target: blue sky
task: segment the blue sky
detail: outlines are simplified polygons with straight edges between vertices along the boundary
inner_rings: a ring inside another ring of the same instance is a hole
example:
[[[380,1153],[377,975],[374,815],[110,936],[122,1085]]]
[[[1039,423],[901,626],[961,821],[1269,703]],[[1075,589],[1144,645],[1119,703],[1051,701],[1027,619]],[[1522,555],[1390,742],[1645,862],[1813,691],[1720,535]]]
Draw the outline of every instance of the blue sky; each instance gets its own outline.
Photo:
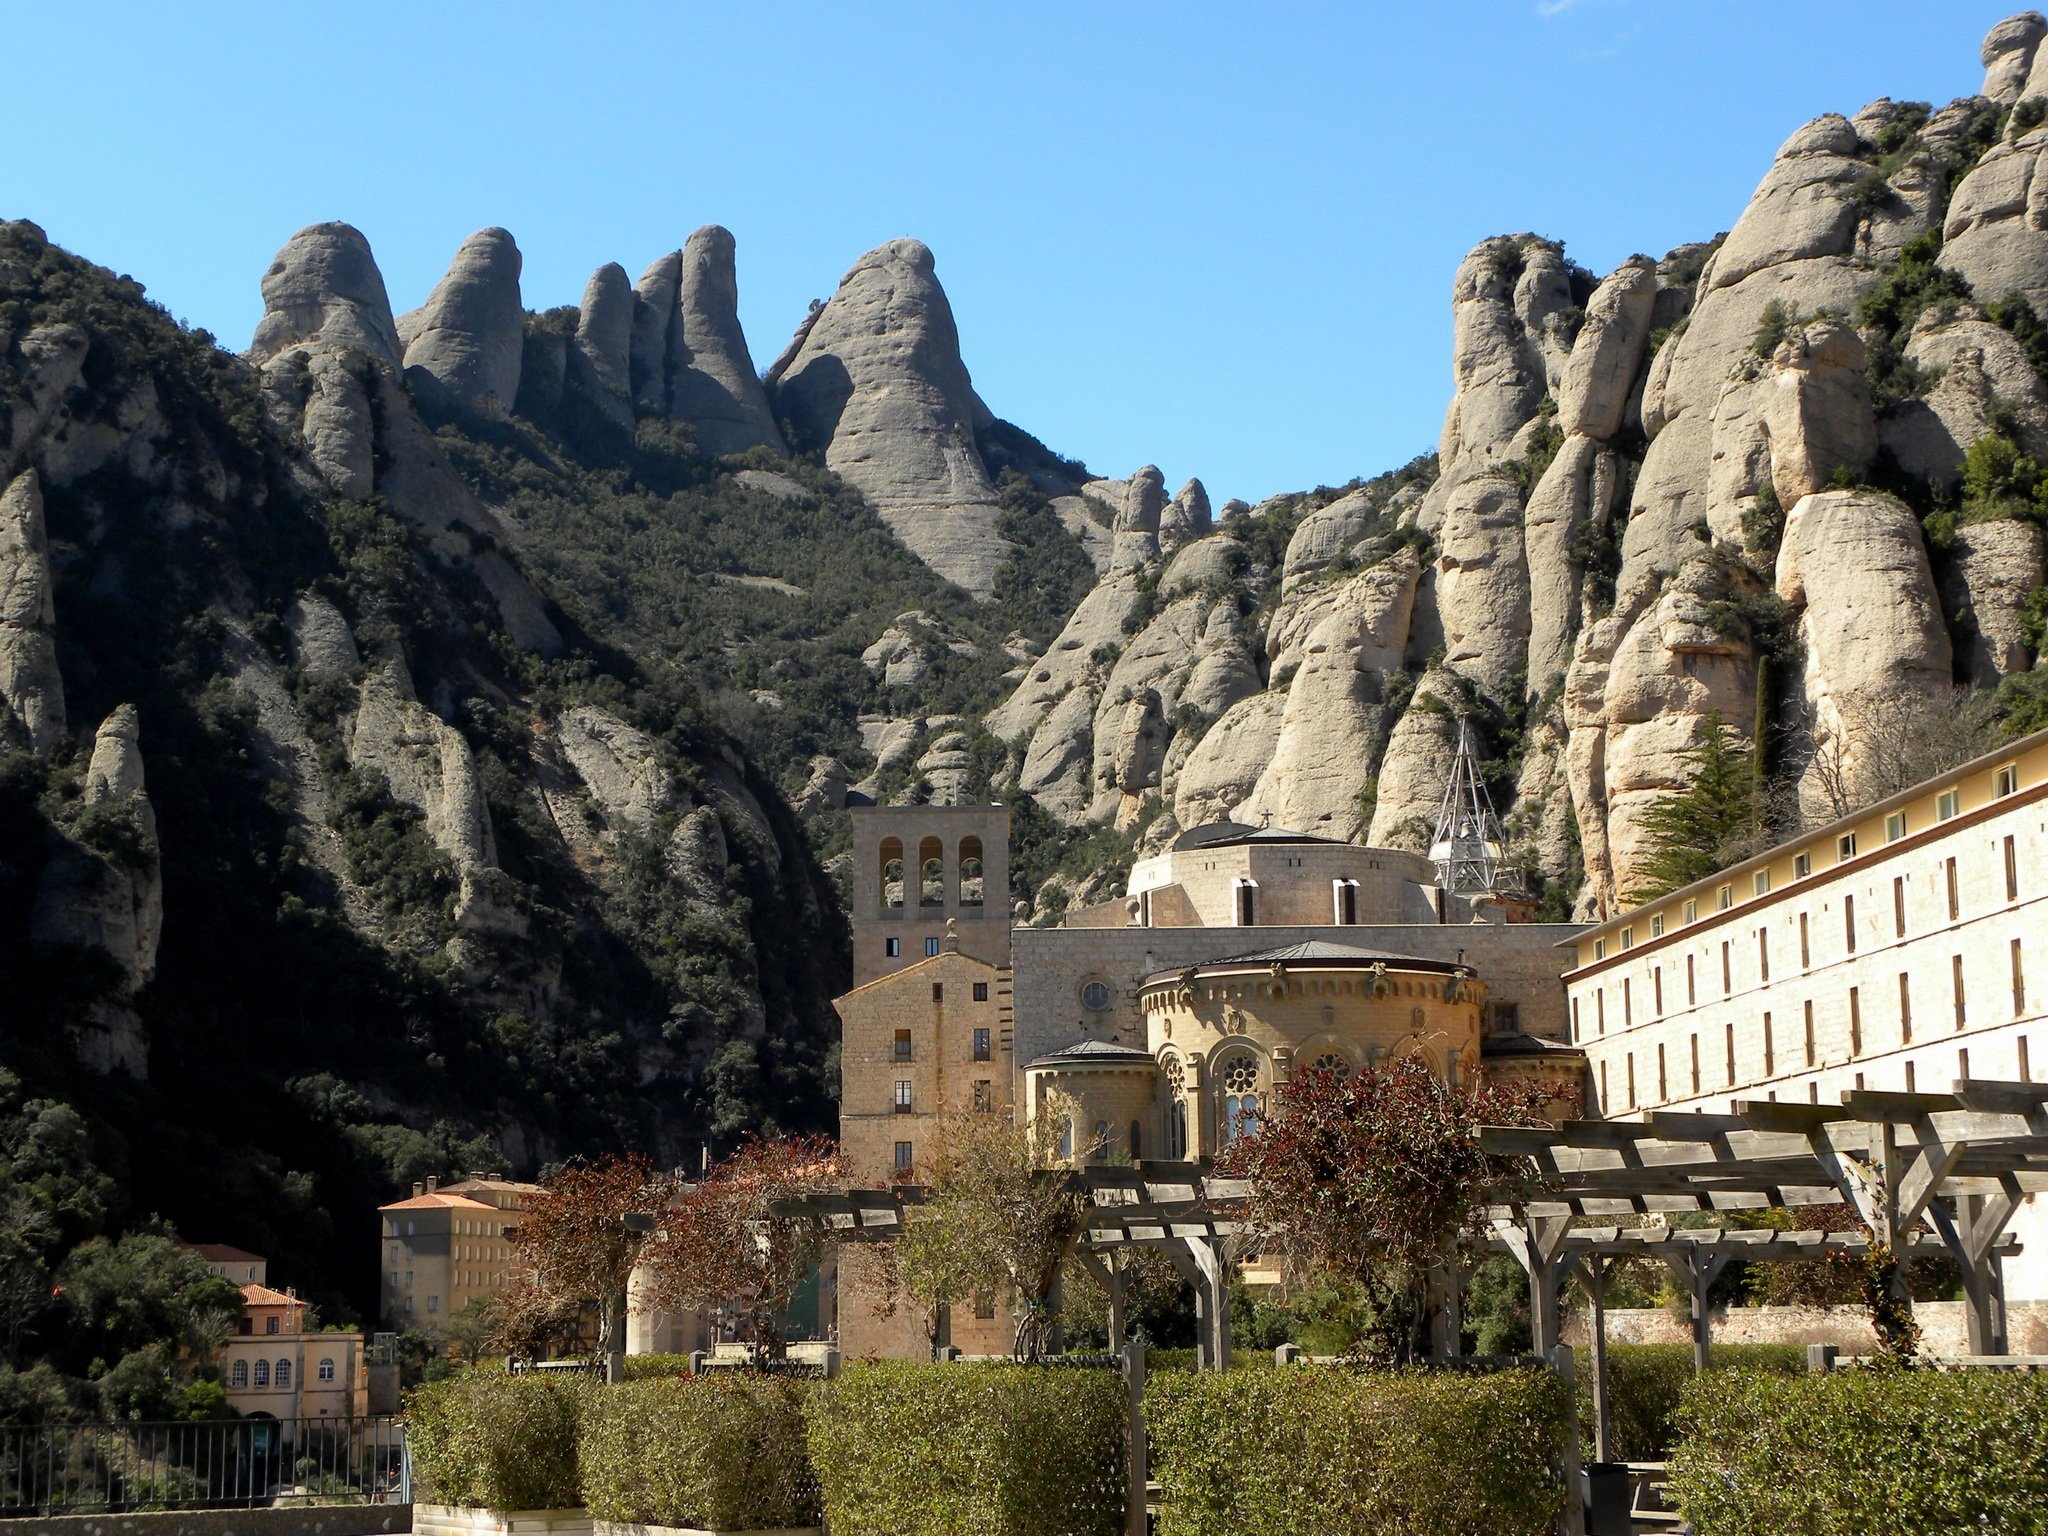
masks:
[[[529,308],[575,303],[592,268],[616,259],[633,275],[703,222],[725,223],[738,239],[743,322],[762,367],[862,250],[907,233],[933,246],[979,391],[995,411],[1107,474],[1157,462],[1172,483],[1199,474],[1219,502],[1369,475],[1433,446],[1448,393],[1449,283],[1462,252],[1488,233],[1529,229],[1557,237],[1595,271],[1728,227],[1784,137],[1806,118],[1884,95],[1942,101],[1978,88],[1980,38],[2012,0],[1494,0],[1422,4],[629,4],[44,4],[0,4],[10,76],[0,99],[0,215],[33,217],[66,247],[138,278],[176,315],[242,347],[260,314],[259,274],[295,228],[324,218],[352,221],[371,238],[397,309],[419,303],[467,232],[500,223],[521,243]]]

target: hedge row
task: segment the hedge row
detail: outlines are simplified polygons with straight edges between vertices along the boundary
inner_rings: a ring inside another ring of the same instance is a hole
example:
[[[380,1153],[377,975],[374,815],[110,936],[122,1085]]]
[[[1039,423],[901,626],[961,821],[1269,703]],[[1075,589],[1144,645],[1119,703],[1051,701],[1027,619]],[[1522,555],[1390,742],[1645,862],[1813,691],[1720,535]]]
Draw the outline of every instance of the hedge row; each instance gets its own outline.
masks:
[[[598,1520],[722,1531],[771,1530],[819,1525],[821,1512],[818,1481],[803,1451],[806,1407],[817,1394],[816,1386],[802,1381],[724,1371],[713,1376],[643,1380],[599,1389],[586,1404],[581,1427],[580,1463],[585,1505]]]
[[[1552,1530],[1564,1500],[1559,1461],[1569,1403],[1561,1382],[1548,1370],[1529,1368],[1490,1373],[1362,1372],[1334,1366],[1307,1366],[1283,1371],[1208,1373],[1165,1372],[1149,1382],[1146,1404],[1153,1475],[1163,1490],[1160,1536],[1316,1536],[1430,1536],[1471,1532],[1494,1536],[1542,1536]]]
[[[1607,1352],[1609,1396],[1610,1457],[1626,1461],[1667,1461],[1678,1440],[1677,1415],[1684,1395],[1696,1378],[1691,1344],[1608,1345]],[[1807,1369],[1803,1346],[1764,1344],[1716,1344],[1710,1350],[1710,1372],[1717,1375],[1724,1370],[1748,1370],[1780,1375],[1802,1373]],[[1575,1372],[1583,1454],[1590,1460],[1594,1448],[1593,1373],[1590,1349],[1575,1350]]]
[[[1671,1463],[1671,1489],[1699,1536],[1942,1536],[1989,1532],[2010,1536],[2048,1531],[2048,1375],[1997,1371],[1942,1372],[1867,1369],[1794,1377],[1748,1372],[1715,1372],[1687,1389],[1679,1419],[1685,1433]]]
[[[587,1403],[602,1389],[587,1377],[556,1375],[509,1375],[499,1369],[474,1369],[415,1390],[407,1400],[407,1431],[416,1495],[422,1502],[510,1510],[567,1509],[584,1504],[578,1461],[580,1421]]]
[[[1126,1436],[1127,1390],[1120,1373],[1105,1370],[1022,1367],[1003,1363],[926,1366],[903,1361],[852,1365],[817,1401],[809,1422],[809,1451],[824,1488],[824,1504],[833,1536],[1115,1536],[1123,1527],[1127,1490]]]

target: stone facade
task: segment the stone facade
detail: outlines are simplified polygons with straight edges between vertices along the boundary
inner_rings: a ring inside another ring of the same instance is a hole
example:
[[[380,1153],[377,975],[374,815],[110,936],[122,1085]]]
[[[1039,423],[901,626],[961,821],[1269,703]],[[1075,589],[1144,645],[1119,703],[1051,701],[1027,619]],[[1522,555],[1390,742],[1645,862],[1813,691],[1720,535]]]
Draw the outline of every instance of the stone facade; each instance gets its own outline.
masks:
[[[1565,982],[1573,1040],[1587,1055],[1598,1114],[1628,1118],[1653,1109],[1716,1111],[1747,1098],[1834,1104],[1845,1090],[1946,1092],[1957,1077],[2028,1080],[2048,1041],[2042,1004],[2048,984],[2048,732],[2043,732],[1691,886],[1584,931]],[[2048,1298],[2048,1212],[2030,1195],[2012,1224],[2026,1249],[2005,1267],[2012,1297]]]

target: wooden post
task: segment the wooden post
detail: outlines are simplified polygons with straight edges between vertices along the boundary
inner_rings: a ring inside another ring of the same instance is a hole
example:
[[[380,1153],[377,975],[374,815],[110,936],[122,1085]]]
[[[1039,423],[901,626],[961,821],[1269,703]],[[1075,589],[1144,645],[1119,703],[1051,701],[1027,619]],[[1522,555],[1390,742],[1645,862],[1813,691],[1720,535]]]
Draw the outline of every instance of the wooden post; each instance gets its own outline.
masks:
[[[628,1299],[625,1289],[620,1289],[606,1299],[607,1327],[607,1350],[605,1358],[605,1381],[609,1384],[618,1384],[625,1380],[624,1363],[626,1351],[626,1324]]]
[[[1584,1486],[1578,1438],[1574,1357],[1570,1347],[1560,1344],[1548,1352],[1547,1358],[1562,1383],[1567,1404],[1561,1453],[1562,1470],[1565,1487],[1565,1506],[1560,1518],[1561,1536],[1585,1536]]]
[[[1592,1388],[1595,1434],[1595,1460],[1604,1463],[1611,1460],[1610,1410],[1605,1325],[1605,1290],[1613,1260],[1602,1257],[1589,1257],[1585,1268],[1592,1304],[1591,1357],[1593,1372]]]
[[[1147,1494],[1149,1482],[1149,1450],[1143,1408],[1146,1373],[1145,1346],[1133,1340],[1122,1347],[1123,1372],[1128,1391],[1127,1504],[1124,1530],[1127,1536],[1146,1536],[1148,1528]]]
[[[1709,1366],[1711,1321],[1708,1309],[1708,1291],[1712,1278],[1707,1265],[1695,1254],[1689,1261],[1690,1280],[1689,1292],[1696,1375],[1704,1375]]]

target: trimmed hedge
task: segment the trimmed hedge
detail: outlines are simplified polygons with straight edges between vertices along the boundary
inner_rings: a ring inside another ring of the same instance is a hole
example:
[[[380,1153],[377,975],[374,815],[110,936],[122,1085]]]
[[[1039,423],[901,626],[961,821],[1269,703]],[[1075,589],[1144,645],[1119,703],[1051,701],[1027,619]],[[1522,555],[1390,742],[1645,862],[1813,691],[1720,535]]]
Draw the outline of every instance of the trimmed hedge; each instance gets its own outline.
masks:
[[[607,1387],[589,1395],[582,1418],[581,1469],[588,1510],[599,1520],[723,1531],[772,1530],[819,1525],[819,1485],[805,1449],[805,1409],[818,1390],[812,1383],[725,1370],[713,1375],[684,1379],[653,1379]]]
[[[1150,1380],[1146,1404],[1153,1473],[1164,1493],[1159,1536],[1459,1536],[1548,1536],[1564,1503],[1559,1463],[1569,1405],[1562,1383],[1547,1369],[1525,1368],[1497,1372],[1359,1371],[1334,1365],[1262,1372],[1162,1373]]]
[[[835,1536],[1115,1536],[1122,1530],[1126,1498],[1126,1385],[1118,1371],[987,1363],[933,1365],[883,1361],[854,1364],[814,1398],[809,1420],[809,1452],[822,1486],[825,1517]]]
[[[1677,1416],[1683,1397],[1695,1378],[1691,1344],[1608,1345],[1610,1456],[1619,1461],[1666,1461],[1678,1440]],[[1710,1375],[1727,1370],[1746,1370],[1780,1375],[1804,1373],[1807,1368],[1804,1347],[1796,1345],[1756,1344],[1715,1345],[1710,1349]],[[1574,1352],[1582,1453],[1589,1460],[1593,1454],[1594,1438],[1592,1351],[1581,1347]]]
[[[584,1402],[601,1389],[587,1377],[555,1375],[509,1375],[499,1370],[474,1370],[416,1389],[406,1400],[406,1423],[417,1497],[423,1502],[503,1510],[579,1508],[584,1503],[578,1465],[579,1422]]]
[[[1793,1377],[1718,1371],[1687,1390],[1680,1418],[1685,1433],[1672,1460],[1671,1491],[1700,1536],[1941,1536],[1994,1531],[2009,1536],[2048,1531],[2048,1376],[2006,1371],[1936,1372],[1875,1368]]]

